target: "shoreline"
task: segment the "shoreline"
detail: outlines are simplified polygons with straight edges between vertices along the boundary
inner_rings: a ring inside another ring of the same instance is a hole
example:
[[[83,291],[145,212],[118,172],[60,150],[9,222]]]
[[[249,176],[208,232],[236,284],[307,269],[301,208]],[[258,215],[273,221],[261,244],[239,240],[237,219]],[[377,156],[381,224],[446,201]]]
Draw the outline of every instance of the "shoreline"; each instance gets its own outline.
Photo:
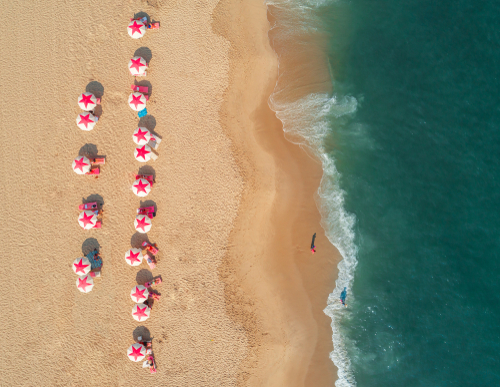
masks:
[[[225,286],[226,308],[230,316],[238,323],[243,325],[249,341],[249,352],[240,369],[239,385],[331,386],[336,382],[336,369],[329,356],[333,348],[330,318],[323,312],[329,295],[334,288],[340,254],[328,240],[320,225],[321,216],[314,200],[323,174],[320,161],[312,158],[301,148],[285,139],[282,124],[268,105],[268,100],[275,87],[278,71],[277,57],[269,42],[270,22],[271,16],[266,6],[259,1],[234,5],[222,0],[214,13],[214,19],[227,19],[214,26],[214,30],[231,42],[230,61],[230,83],[220,117],[232,142],[233,151],[244,180],[244,189],[235,225],[230,235],[228,252],[219,271]],[[317,233],[317,253],[313,256],[308,248],[313,232]]]

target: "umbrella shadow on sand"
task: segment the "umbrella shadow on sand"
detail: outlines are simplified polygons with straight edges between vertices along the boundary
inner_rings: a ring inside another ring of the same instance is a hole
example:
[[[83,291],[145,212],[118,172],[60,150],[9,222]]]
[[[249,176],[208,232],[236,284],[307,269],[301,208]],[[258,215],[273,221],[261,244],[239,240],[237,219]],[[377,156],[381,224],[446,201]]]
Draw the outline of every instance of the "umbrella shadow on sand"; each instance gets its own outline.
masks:
[[[149,115],[143,116],[145,117],[140,118],[138,126],[140,127],[144,127],[155,134],[153,131],[156,126],[156,120],[153,116]]]
[[[103,85],[99,82],[95,81],[91,81],[86,87],[86,92],[89,92],[93,94],[98,98],[102,98],[104,94],[104,89]]]
[[[147,282],[152,281],[154,278],[153,274],[148,270],[146,269],[142,269],[137,272],[136,279],[137,284],[142,285]]]
[[[147,17],[147,22],[149,23],[151,20],[149,14],[145,13],[147,12],[139,12],[134,14],[134,19],[140,19],[144,17]]]
[[[92,158],[96,158],[98,155],[98,150],[96,145],[87,143],[82,147],[80,149],[78,155],[80,156],[84,156]]]
[[[131,240],[131,244],[132,248],[136,248],[143,249],[142,244],[145,241],[149,242],[149,240],[147,234],[137,232],[132,236]]]
[[[148,66],[152,58],[152,51],[147,47],[141,47],[137,49],[134,54],[134,57],[138,56],[143,58],[147,62]]]
[[[104,205],[104,201],[102,196],[98,194],[92,194],[86,198],[82,198],[82,204],[97,202],[100,208]]]
[[[152,339],[150,332],[146,327],[143,326],[139,326],[135,328],[133,332],[133,337],[134,341],[138,342],[138,337],[142,336],[142,341],[151,341]]]
[[[87,238],[82,245],[82,252],[84,256],[95,250],[99,251],[100,249],[100,245],[96,238]]]
[[[154,180],[156,179],[156,174],[155,170],[151,166],[147,165],[139,168],[138,173],[140,175],[152,175]]]

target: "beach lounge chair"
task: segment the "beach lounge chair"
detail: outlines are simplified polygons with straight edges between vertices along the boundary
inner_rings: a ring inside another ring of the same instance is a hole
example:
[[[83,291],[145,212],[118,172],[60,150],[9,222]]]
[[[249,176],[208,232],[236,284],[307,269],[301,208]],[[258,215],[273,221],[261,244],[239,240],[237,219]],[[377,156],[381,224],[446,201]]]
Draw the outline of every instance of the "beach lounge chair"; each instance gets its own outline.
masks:
[[[91,163],[97,165],[101,164],[105,164],[105,157],[95,157],[97,158],[93,158],[89,159]]]
[[[97,221],[93,228],[100,229],[101,229],[102,225],[101,221]]]
[[[155,268],[156,266],[156,262],[154,258],[147,254],[146,254],[145,258],[151,270]]]
[[[130,18],[130,21],[134,21],[134,20],[142,22],[146,27],[148,29],[159,29],[160,27],[160,22],[147,23],[147,17],[142,17],[144,18]]]
[[[139,92],[144,94],[148,94],[149,92],[149,88],[145,86],[133,85],[131,85],[131,89],[136,92]]]
[[[98,210],[98,203],[96,202],[90,202],[92,203],[87,203],[79,205],[79,207],[78,207],[80,211],[88,210],[95,211],[93,210]]]
[[[97,271],[93,272],[92,271],[88,274],[93,278],[97,278],[101,277],[101,271]]]
[[[100,170],[97,166],[97,168],[93,168],[88,172],[84,175],[98,175],[100,174]]]
[[[146,207],[138,208],[137,210],[137,214],[140,215],[146,215],[151,219],[156,216],[156,213],[154,211],[154,206],[149,206],[151,207]]]
[[[146,248],[146,250],[152,254],[154,256],[158,253],[159,249],[158,251],[157,245],[156,243],[152,244],[146,241],[145,240],[142,244],[142,247]]]
[[[136,180],[140,179],[144,179],[148,181],[151,185],[152,187],[155,182],[153,175],[136,175],[135,178]]]
[[[162,281],[161,277],[156,277],[158,278],[155,278],[151,281],[145,283],[144,286],[148,288],[153,286],[158,285],[162,283]]]

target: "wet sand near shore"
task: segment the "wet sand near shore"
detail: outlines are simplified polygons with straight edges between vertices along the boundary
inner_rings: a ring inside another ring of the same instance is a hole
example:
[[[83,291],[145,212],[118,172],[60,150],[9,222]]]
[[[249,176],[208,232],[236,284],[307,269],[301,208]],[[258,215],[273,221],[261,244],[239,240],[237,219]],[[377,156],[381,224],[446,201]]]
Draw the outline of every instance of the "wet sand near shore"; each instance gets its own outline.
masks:
[[[78,2],[3,2],[4,12],[13,16],[3,34],[0,59],[10,78],[1,92],[2,194],[4,204],[0,210],[3,235],[1,281],[12,286],[14,296],[0,296],[3,321],[0,328],[6,350],[1,353],[0,385],[38,386],[135,386],[140,384],[187,386],[333,386],[335,369],[327,355],[332,348],[329,320],[322,312],[336,276],[337,253],[324,236],[314,198],[321,176],[320,165],[283,137],[281,127],[266,103],[276,75],[276,60],[268,44],[266,9],[260,2],[190,2],[153,0],[128,2],[87,0]],[[140,122],[162,138],[158,160],[142,164],[134,160],[132,134],[140,119],[126,104],[133,78],[126,67],[133,54],[146,56],[151,66],[143,83],[152,88],[147,117]],[[132,227],[136,209],[141,204],[154,204],[158,210],[147,238],[160,247],[159,263],[152,273],[145,263],[137,268],[126,265],[124,252],[144,239]],[[82,294],[76,288],[71,262],[96,246],[100,251],[105,266],[91,293]],[[144,324],[132,320],[130,290],[153,276],[161,275],[164,283],[156,288],[162,295]],[[76,127],[77,97],[87,89],[102,96],[102,117],[92,132],[84,132]],[[156,376],[127,358],[126,351],[139,334],[154,337],[153,348],[158,367]],[[102,230],[82,231],[77,222],[79,203],[95,199],[105,203]],[[70,162],[85,151],[107,156],[99,178],[73,174]],[[126,31],[128,19],[141,10],[162,25],[139,40],[130,39]],[[137,198],[130,189],[137,171],[154,172],[157,182],[146,199]],[[308,248],[314,231],[319,252],[312,256]]]

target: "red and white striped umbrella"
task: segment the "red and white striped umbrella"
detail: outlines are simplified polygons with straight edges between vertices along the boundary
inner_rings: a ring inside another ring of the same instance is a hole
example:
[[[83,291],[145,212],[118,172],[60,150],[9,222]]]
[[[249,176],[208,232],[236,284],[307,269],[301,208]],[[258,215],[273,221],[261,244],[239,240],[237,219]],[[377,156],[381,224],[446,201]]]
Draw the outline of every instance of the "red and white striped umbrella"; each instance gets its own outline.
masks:
[[[81,129],[85,131],[89,131],[93,129],[97,121],[96,120],[94,116],[89,112],[84,112],[86,113],[81,113],[77,116],[76,121],[77,126]]]
[[[146,145],[151,139],[151,134],[149,130],[143,127],[138,127],[134,132],[133,137],[133,141],[138,145],[143,146],[141,145]]]
[[[130,60],[128,65],[130,72],[133,76],[144,75],[145,72],[147,68],[147,63],[145,59],[139,56],[135,56]]]
[[[96,106],[97,104],[97,100],[95,96],[91,93],[89,92],[84,92],[86,93],[82,93],[78,99],[78,103],[81,109],[85,111],[89,111],[93,110]]]
[[[125,259],[128,264],[132,266],[137,266],[141,264],[143,259],[142,249],[133,248],[128,250],[125,254]]]
[[[135,39],[141,38],[145,34],[146,30],[146,26],[142,22],[137,20],[132,20],[134,21],[130,22],[127,29],[130,36]]]
[[[89,159],[87,157],[83,156],[79,156],[73,161],[72,166],[73,170],[78,174],[83,175],[89,172],[91,168],[91,164]]]
[[[129,96],[128,101],[129,105],[132,109],[136,111],[140,111],[146,108],[146,103],[147,101],[145,96],[141,93],[137,92],[134,92]]]
[[[150,309],[147,305],[143,304],[138,304],[133,307],[132,312],[132,317],[137,321],[141,322],[147,320],[150,316]]]
[[[130,294],[133,301],[137,303],[141,303],[147,300],[148,298],[149,292],[147,288],[145,286],[141,285],[137,285],[132,289]]]
[[[97,216],[94,212],[89,210],[86,210],[81,213],[80,213],[78,221],[81,227],[85,229],[85,230],[92,229],[95,225],[97,221]]]
[[[135,229],[140,233],[146,233],[150,230],[152,225],[150,220],[148,216],[144,215],[137,215],[135,220],[134,223]]]
[[[146,350],[145,346],[139,343],[134,343],[129,347],[127,351],[127,355],[129,359],[135,362],[141,361],[145,356],[146,354]]]
[[[93,289],[94,285],[93,278],[89,275],[84,275],[79,277],[78,277],[76,281],[76,285],[79,291],[84,293],[88,293]]]
[[[151,158],[151,153],[152,155],[151,149],[148,145],[144,145],[141,147],[137,147],[134,152],[134,155],[137,161],[144,162],[148,162]]]
[[[85,257],[80,257],[82,258],[77,258],[73,263],[72,267],[74,272],[78,275],[80,276],[85,275],[89,273],[91,269],[91,264],[89,260]]]
[[[151,185],[146,179],[140,178],[142,179],[137,179],[134,183],[132,187],[134,194],[140,197],[144,197],[148,195],[150,193],[151,189]]]

